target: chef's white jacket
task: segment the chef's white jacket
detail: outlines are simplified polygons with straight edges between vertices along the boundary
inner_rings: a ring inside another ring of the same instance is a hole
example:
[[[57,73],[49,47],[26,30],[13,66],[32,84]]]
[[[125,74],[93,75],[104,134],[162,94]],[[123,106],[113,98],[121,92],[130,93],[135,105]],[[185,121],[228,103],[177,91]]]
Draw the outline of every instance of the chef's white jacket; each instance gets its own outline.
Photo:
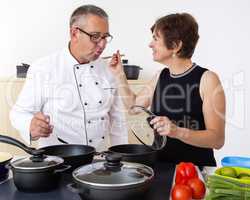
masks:
[[[10,119],[13,126],[19,130],[24,140],[30,144],[31,139],[29,130],[31,121],[34,114],[40,111],[49,116],[51,123],[54,127],[53,132],[49,138],[39,138],[39,147],[60,144],[57,138],[58,137],[69,143],[76,144],[87,144],[95,147],[99,150],[103,150],[108,144],[112,145],[128,143],[128,133],[124,113],[125,111],[118,93],[114,78],[112,74],[109,70],[106,62],[102,58],[86,64],[79,64],[75,58],[71,54],[68,48],[65,49],[50,56],[43,58],[32,64],[28,71],[27,78],[23,88],[17,100],[10,113]]]

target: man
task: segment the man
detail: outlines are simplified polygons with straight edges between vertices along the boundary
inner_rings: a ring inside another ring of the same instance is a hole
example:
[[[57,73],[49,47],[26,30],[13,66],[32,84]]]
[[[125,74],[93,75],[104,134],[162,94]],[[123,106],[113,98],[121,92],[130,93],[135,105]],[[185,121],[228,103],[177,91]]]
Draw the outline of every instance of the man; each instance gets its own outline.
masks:
[[[10,118],[13,126],[18,129],[26,142],[33,140],[39,140],[39,146],[45,146],[59,144],[63,141],[70,143],[91,145],[102,151],[107,141],[106,138],[110,138],[111,145],[125,143],[128,141],[125,120],[122,112],[123,107],[115,86],[115,80],[109,71],[107,63],[102,59],[99,58],[107,44],[112,38],[109,31],[108,17],[104,10],[92,5],[85,5],[76,9],[73,13],[70,20],[70,42],[68,47],[59,52],[47,57],[43,58],[32,64],[32,66],[29,70],[25,84],[10,114]]]

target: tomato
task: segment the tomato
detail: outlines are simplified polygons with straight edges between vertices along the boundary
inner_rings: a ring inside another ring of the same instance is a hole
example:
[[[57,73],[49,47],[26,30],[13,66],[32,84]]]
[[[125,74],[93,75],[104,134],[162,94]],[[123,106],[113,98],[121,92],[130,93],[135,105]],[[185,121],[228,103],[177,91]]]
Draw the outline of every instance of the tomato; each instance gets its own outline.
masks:
[[[194,164],[189,162],[187,163],[185,163],[186,176],[190,179],[190,178],[194,178],[198,177],[198,174]]]
[[[204,183],[198,178],[191,178],[193,179],[189,179],[187,183],[187,184],[192,190],[192,195],[193,199],[203,199],[205,195],[206,191],[206,188]]]
[[[176,168],[176,172],[175,183],[178,184],[186,184],[189,179],[198,177],[198,173],[197,172],[194,164],[190,162],[182,162],[178,164]]]
[[[171,194],[172,200],[192,200],[192,191],[190,187],[186,185],[180,184],[178,184],[174,186],[171,192]]]

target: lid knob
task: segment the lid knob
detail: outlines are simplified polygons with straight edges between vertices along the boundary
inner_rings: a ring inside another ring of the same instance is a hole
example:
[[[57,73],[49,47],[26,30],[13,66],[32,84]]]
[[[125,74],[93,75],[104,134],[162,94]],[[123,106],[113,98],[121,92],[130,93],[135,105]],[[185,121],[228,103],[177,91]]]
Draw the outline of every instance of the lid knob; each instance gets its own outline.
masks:
[[[107,154],[105,158],[106,159],[106,163],[105,161],[104,166],[108,169],[112,171],[120,171],[122,165],[121,160],[122,160],[122,156],[118,153],[113,153],[111,154]]]
[[[47,156],[42,154],[38,155],[40,154],[36,155],[34,155],[30,157],[30,160],[33,162],[43,162],[44,160]]]
[[[128,60],[127,59],[123,59],[122,62],[122,64],[128,64]]]

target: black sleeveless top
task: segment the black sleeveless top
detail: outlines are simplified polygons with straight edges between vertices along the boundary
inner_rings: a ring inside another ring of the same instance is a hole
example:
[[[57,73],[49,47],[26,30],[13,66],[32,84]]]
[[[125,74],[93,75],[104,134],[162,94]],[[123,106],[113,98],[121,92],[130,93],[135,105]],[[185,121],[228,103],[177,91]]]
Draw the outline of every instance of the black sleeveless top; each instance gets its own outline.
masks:
[[[151,109],[157,116],[166,116],[178,126],[196,130],[206,130],[202,108],[202,101],[199,90],[201,78],[206,69],[194,64],[191,68],[182,74],[176,75],[171,75],[169,69],[163,69],[159,77],[154,94]],[[158,160],[177,164],[182,161],[185,162],[192,162],[199,166],[216,166],[216,162],[214,156],[213,149],[196,147],[185,143],[177,139],[167,137],[167,143],[163,150],[159,151],[158,156]]]

